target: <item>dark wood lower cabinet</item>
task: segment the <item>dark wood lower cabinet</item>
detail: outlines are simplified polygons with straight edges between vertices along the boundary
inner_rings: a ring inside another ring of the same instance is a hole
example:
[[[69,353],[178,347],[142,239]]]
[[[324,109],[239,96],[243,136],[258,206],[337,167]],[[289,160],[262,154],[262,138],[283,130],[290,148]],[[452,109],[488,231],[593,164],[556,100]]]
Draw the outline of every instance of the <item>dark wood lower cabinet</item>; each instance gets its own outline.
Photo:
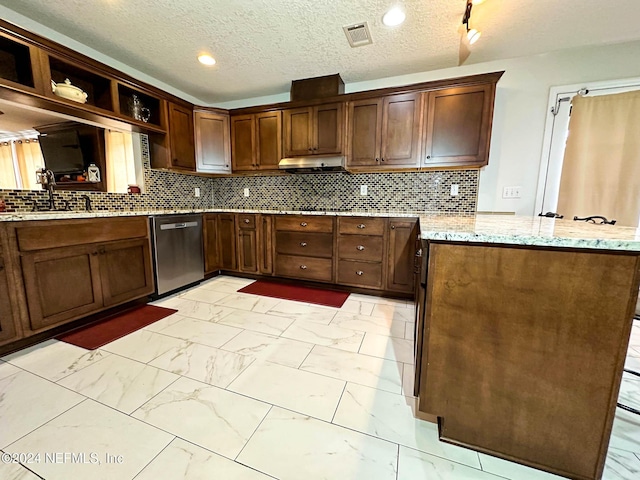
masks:
[[[259,215],[258,236],[258,247],[259,273],[266,275],[271,275],[273,272],[273,217],[269,215]]]
[[[10,341],[17,336],[13,310],[8,290],[9,284],[7,277],[7,271],[5,265],[5,261],[0,250],[0,344],[6,342]]]
[[[391,218],[389,221],[389,238],[388,242],[389,246],[387,279],[386,286],[387,290],[406,293],[413,293],[414,287],[414,272],[417,232],[417,223],[416,219],[406,218]]]
[[[231,271],[236,271],[238,268],[236,244],[236,229],[235,214],[231,213],[229,214],[218,214],[217,229],[218,245],[220,260],[220,265],[221,269]]]
[[[205,214],[203,218],[203,238],[205,267],[205,273],[212,273],[221,269],[222,265],[219,243],[218,220],[219,214]]]
[[[239,228],[238,239],[238,258],[239,262],[238,266],[238,270],[245,273],[258,273],[257,244],[257,232],[255,227],[250,229]]]
[[[104,305],[109,306],[119,304],[145,295],[149,295],[154,292],[153,275],[149,243],[146,239],[135,239],[135,240],[116,242],[99,247],[100,269]]]
[[[433,242],[429,249],[424,332],[419,395],[419,410],[439,417],[440,439],[573,479],[596,480],[601,478],[608,448],[640,280],[640,253],[615,251]]]

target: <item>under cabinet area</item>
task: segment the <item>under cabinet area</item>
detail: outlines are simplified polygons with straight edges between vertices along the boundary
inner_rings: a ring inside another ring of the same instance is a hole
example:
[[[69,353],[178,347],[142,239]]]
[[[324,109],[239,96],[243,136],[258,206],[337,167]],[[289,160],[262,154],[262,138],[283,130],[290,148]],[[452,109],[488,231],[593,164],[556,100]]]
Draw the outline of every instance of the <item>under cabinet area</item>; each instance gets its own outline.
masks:
[[[150,249],[148,220],[145,216],[128,218],[19,222],[9,227],[9,240],[15,244],[15,262],[20,265],[23,282],[23,293],[28,318],[23,319],[25,330],[35,333],[153,293],[154,289]]]

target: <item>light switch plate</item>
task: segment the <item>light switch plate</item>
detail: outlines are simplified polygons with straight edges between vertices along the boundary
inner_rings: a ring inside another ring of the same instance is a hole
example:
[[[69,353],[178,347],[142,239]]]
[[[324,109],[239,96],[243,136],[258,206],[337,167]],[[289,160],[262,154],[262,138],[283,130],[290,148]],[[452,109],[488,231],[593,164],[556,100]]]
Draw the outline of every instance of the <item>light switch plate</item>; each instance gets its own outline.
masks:
[[[511,186],[509,187],[504,187],[503,189],[503,193],[502,198],[509,199],[517,198],[521,198],[521,191],[522,187],[520,186]]]

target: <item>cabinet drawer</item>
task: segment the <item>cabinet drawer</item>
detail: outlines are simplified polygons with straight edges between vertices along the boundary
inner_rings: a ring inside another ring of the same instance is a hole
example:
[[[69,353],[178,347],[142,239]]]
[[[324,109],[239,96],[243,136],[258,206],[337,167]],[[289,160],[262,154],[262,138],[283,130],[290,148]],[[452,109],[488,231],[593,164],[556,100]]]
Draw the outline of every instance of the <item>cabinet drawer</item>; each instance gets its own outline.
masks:
[[[382,263],[371,263],[352,261],[340,260],[338,266],[338,283],[340,284],[367,287],[370,288],[382,288]]]
[[[365,217],[341,217],[338,219],[339,227],[339,234],[377,235],[382,236],[384,232],[385,220],[384,218]]]
[[[317,216],[276,216],[276,230],[291,231],[321,232],[332,233],[333,231],[333,217]]]
[[[30,251],[73,246],[94,243],[101,243],[119,240],[144,237],[148,236],[148,217],[135,217],[131,218],[111,218],[82,220],[56,220],[44,222],[31,222],[19,225],[15,230],[20,251]]]
[[[313,233],[291,232],[284,232],[280,231],[276,233],[276,253],[285,254],[301,255],[313,257],[331,257],[333,253],[333,235],[329,233]]]
[[[249,228],[255,228],[256,224],[255,223],[255,215],[251,214],[239,214],[238,217],[238,227],[242,229]]]
[[[328,258],[320,258],[300,256],[284,255],[276,254],[275,270],[275,274],[280,276],[322,281],[330,282],[332,279],[332,259]]]
[[[383,237],[379,236],[355,235],[340,235],[338,239],[338,243],[339,259],[345,259],[367,261],[376,261],[381,262],[383,259]]]

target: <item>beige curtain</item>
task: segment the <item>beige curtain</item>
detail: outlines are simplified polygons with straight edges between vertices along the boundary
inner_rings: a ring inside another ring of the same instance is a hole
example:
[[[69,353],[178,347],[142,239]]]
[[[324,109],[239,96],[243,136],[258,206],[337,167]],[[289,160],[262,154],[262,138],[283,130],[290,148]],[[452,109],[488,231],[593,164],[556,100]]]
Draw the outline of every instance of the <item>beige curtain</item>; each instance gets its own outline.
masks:
[[[557,211],[568,218],[600,215],[617,220],[617,225],[637,227],[640,214],[640,90],[625,93],[592,97],[578,97],[574,98],[562,171]]]
[[[18,187],[16,179],[13,157],[12,147],[10,143],[6,142],[0,142],[0,189],[15,189]]]
[[[110,192],[127,193],[128,185],[136,184],[136,175],[132,135],[129,133],[106,131],[106,164],[107,190]]]
[[[22,183],[23,189],[41,189],[40,185],[36,181],[36,171],[42,169],[45,164],[37,139],[23,139],[14,142]]]

